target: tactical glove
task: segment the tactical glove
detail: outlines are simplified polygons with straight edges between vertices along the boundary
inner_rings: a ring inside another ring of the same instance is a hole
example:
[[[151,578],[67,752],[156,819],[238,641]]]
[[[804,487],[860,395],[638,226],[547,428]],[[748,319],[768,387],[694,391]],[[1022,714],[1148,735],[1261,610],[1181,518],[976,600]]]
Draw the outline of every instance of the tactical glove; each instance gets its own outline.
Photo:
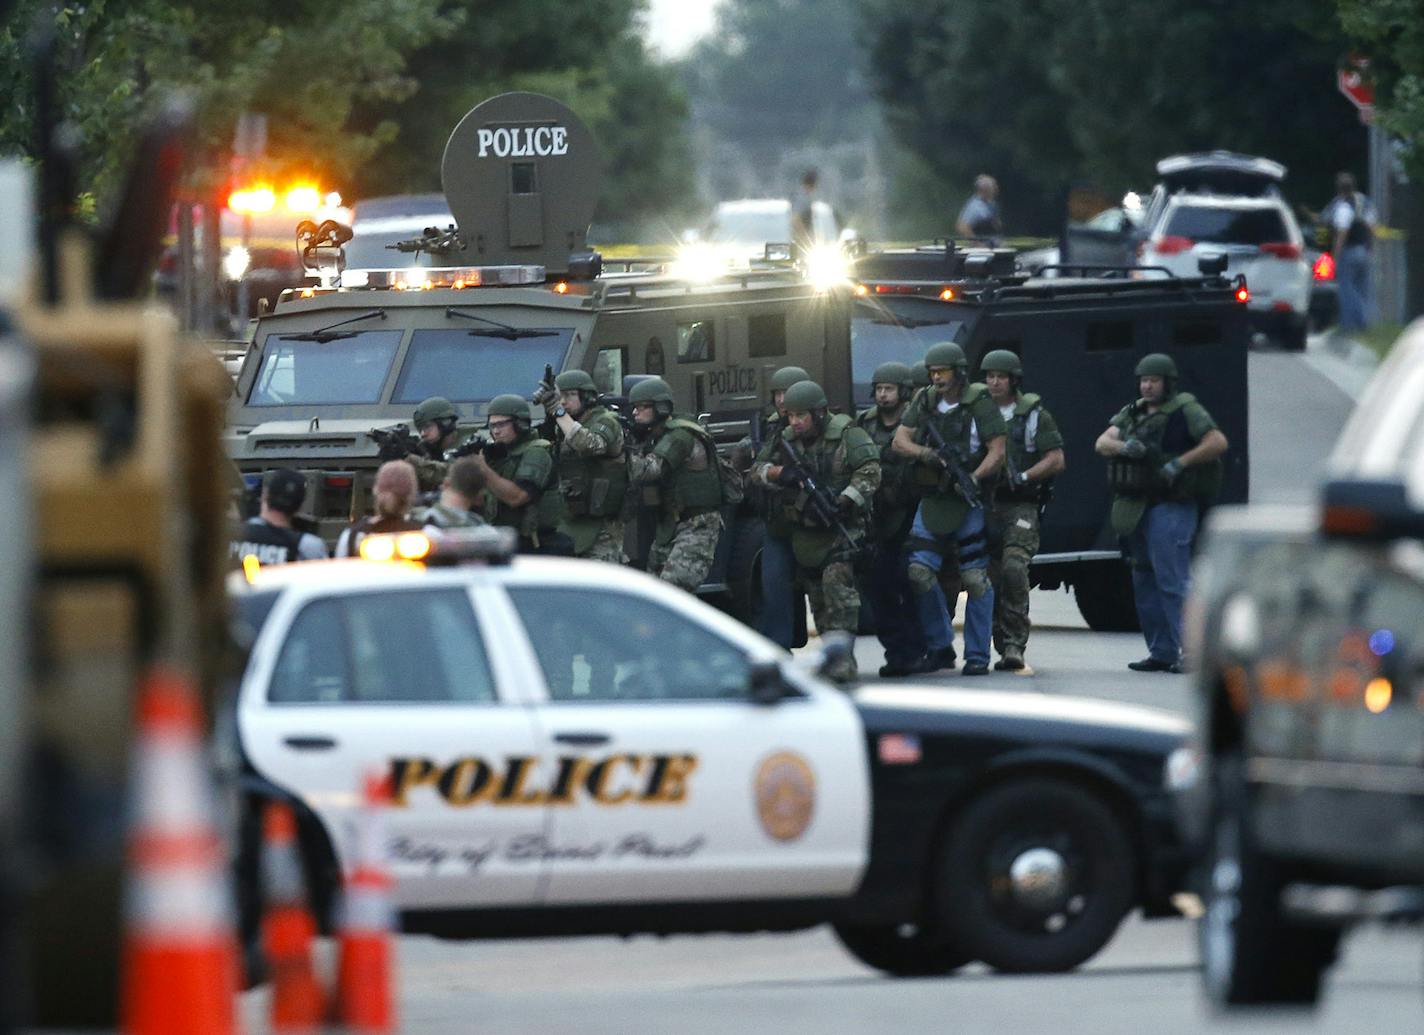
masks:
[[[1145,443],[1138,439],[1134,438],[1130,438],[1123,442],[1120,455],[1131,460],[1139,460],[1144,458],[1147,452],[1147,447]]]
[[[776,479],[776,483],[781,486],[789,488],[798,487],[801,483],[801,478],[791,466],[787,465],[782,465]]]
[[[404,459],[410,454],[410,450],[404,442],[397,440],[389,440],[382,444],[378,452],[378,458],[382,461],[388,461]]]
[[[1164,464],[1160,470],[1161,476],[1166,484],[1170,486],[1179,478],[1183,470],[1183,466],[1178,459],[1173,459]]]
[[[551,410],[551,400],[556,407],[561,397],[559,391],[552,386],[541,382],[532,398],[533,404],[543,406],[547,410]]]

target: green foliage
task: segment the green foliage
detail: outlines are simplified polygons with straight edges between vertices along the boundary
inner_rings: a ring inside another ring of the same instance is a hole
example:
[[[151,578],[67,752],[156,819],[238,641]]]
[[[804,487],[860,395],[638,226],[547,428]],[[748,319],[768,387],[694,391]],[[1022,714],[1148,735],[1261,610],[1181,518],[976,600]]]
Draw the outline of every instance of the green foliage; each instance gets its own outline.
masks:
[[[1359,164],[1365,136],[1352,111],[1335,92],[1334,69],[1340,42],[1330,37],[1331,0],[1255,0],[1249,7],[1227,0],[1143,4],[1134,0],[999,0],[991,5],[965,0],[864,0],[863,21],[875,87],[897,136],[964,199],[976,172],[989,171],[1001,181],[1006,224],[1012,232],[1053,232],[1062,217],[1063,191],[1085,180],[1111,192],[1151,186],[1155,160],[1171,153],[1220,147],[1274,157],[1291,169],[1287,189],[1293,197],[1317,206],[1331,195],[1330,177],[1337,168]]]
[[[1374,78],[1379,124],[1404,141],[1404,160],[1410,178],[1416,183],[1424,181],[1424,0],[1337,0],[1340,23],[1361,53],[1369,57]]]

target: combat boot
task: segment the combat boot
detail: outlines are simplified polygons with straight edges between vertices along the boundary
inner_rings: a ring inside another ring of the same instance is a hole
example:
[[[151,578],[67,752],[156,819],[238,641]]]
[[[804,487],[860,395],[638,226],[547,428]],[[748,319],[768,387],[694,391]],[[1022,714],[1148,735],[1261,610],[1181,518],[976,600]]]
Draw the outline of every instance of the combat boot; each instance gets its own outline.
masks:
[[[879,676],[886,678],[897,678],[921,673],[925,671],[923,656],[906,658],[887,658],[885,663],[879,670]]]
[[[942,670],[953,670],[957,664],[957,655],[953,646],[940,649],[931,649],[925,656],[919,671],[923,673],[930,673]]]
[[[1022,648],[1014,645],[1006,645],[1001,654],[1000,660],[994,666],[995,671],[1019,671],[1025,668],[1025,663]]]

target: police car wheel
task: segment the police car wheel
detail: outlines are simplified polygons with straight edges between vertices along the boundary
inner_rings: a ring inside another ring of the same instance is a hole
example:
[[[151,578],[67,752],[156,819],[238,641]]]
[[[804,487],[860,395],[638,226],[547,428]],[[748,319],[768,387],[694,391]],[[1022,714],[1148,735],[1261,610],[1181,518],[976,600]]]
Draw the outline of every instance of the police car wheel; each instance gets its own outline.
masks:
[[[1054,972],[1072,969],[1094,955],[1109,940],[1136,897],[1136,851],[1123,823],[1096,794],[1068,783],[1044,779],[1020,779],[989,790],[965,809],[948,833],[941,865],[940,916],[948,937],[976,959],[1004,972]]]
[[[865,925],[837,924],[834,928],[837,937],[848,951],[866,965],[894,976],[905,977],[930,976],[948,974],[972,961],[972,957],[945,940],[944,936],[912,924],[896,925]]]
[[[1214,761],[1213,817],[1205,884],[1204,914],[1198,923],[1198,940],[1204,986],[1208,999],[1218,1008],[1272,1003],[1313,1004],[1318,1000],[1322,972],[1334,959],[1339,931],[1293,924],[1282,915],[1279,898],[1286,882],[1276,864],[1257,849],[1250,834],[1243,760],[1234,753]]]

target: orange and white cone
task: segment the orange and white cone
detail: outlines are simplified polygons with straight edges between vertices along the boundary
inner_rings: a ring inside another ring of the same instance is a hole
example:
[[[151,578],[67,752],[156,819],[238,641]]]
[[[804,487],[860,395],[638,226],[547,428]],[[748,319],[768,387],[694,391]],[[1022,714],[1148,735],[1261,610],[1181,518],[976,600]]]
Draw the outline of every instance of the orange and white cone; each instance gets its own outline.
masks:
[[[325,1021],[325,997],[313,965],[312,944],[316,931],[315,920],[306,903],[305,884],[297,842],[297,821],[291,806],[287,802],[270,802],[264,811],[262,864],[264,893],[267,905],[263,920],[263,942],[270,973],[270,1029],[274,1032],[315,1032]]]
[[[383,811],[390,801],[389,783],[374,777],[365,780],[364,804],[357,833],[352,869],[345,877],[342,930],[340,936],[336,1019],[360,1035],[374,1035],[396,1031],[394,956],[392,940],[393,913],[390,898],[392,880],[386,862]]]
[[[230,1035],[237,1030],[238,953],[225,852],[214,825],[208,772],[203,759],[199,702],[189,681],[174,671],[156,668],[145,677],[138,692],[132,776],[123,960],[121,1027],[129,1035]]]

